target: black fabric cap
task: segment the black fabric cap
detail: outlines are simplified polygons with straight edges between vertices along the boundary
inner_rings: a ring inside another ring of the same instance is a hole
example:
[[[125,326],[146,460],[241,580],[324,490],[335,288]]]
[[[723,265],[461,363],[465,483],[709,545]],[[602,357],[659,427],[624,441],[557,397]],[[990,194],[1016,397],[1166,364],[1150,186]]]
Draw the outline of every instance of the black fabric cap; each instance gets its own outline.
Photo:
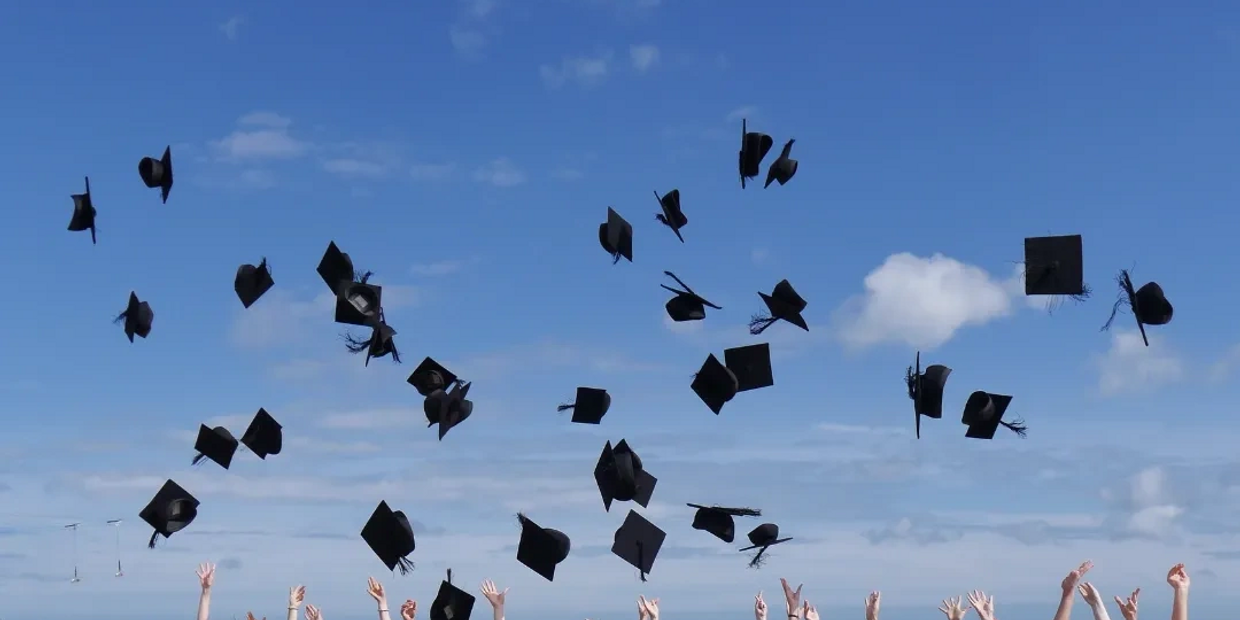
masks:
[[[448,431],[468,418],[472,413],[473,402],[466,399],[471,384],[454,383],[450,393],[440,389],[431,393],[424,401],[424,411],[428,419],[429,425],[439,424],[438,434],[441,441]]]
[[[153,325],[154,313],[148,302],[140,301],[135,292],[131,292],[126,309],[113,322],[123,322],[124,332],[132,344],[135,335],[145,338],[149,335]]]
[[[69,231],[77,232],[91,230],[92,244],[96,243],[96,236],[95,221],[97,212],[93,205],[90,190],[89,177],[85,177],[85,194],[72,194],[71,197],[74,203],[74,210],[68,227]]]
[[[761,516],[761,511],[747,508],[730,508],[718,506],[704,506],[691,503],[687,506],[697,509],[693,518],[692,527],[709,533],[729,544],[733,542],[735,537],[735,525],[734,516]]]
[[[773,523],[766,523],[758,526],[749,532],[747,536],[751,546],[740,549],[743,552],[762,547],[767,547],[792,540],[792,538],[779,538],[779,526]]]
[[[414,551],[416,547],[413,529],[402,511],[393,511],[385,501],[381,501],[361,531],[361,536],[372,550],[390,570],[400,569],[401,574],[407,573],[412,567],[412,563],[406,557]]]
[[[966,402],[961,422],[969,427],[966,432],[966,438],[987,439],[993,439],[998,427],[1003,424],[1002,419],[1014,396],[994,394],[983,391],[974,391]]]
[[[759,173],[762,160],[773,146],[773,139],[769,135],[757,132],[747,132],[747,119],[742,119],[742,141],[738,159],[742,188],[745,188],[747,179],[756,177]]]
[[[665,289],[675,293],[675,297],[669,300],[665,305],[668,316],[675,322],[695,321],[704,319],[706,315],[706,307],[718,309],[722,308],[704,299],[689,287],[673,273],[668,270],[663,273],[676,281],[684,290],[675,289],[664,284],[659,285]]]
[[[426,357],[410,375],[406,382],[415,387],[419,394],[425,397],[438,390],[446,390],[449,386],[457,381],[457,377],[430,357]]]
[[[737,393],[773,386],[774,384],[770,353],[770,347],[768,343],[762,343],[747,346],[725,349],[725,366],[737,379]]]
[[[282,449],[282,425],[275,420],[264,408],[260,408],[244,433],[241,441],[247,448],[261,459],[265,459],[269,455],[278,455]]]
[[[612,552],[637,569],[644,575],[650,573],[656,558],[667,534],[635,511],[630,510],[620,528],[615,532]]]
[[[155,496],[139,514],[140,518],[155,530],[147,547],[154,547],[156,537],[161,535],[166,538],[190,525],[196,516],[200,502],[170,478],[164,484]]]
[[[349,281],[340,286],[337,296],[334,319],[335,323],[362,326],[368,326],[379,320],[382,306],[382,286],[366,283]]]
[[[430,620],[469,620],[475,601],[475,597],[467,592],[453,585],[445,579],[442,583],[435,598],[431,605],[430,614]]]
[[[934,419],[940,419],[942,415],[942,404],[946,382],[952,372],[951,368],[939,364],[928,366],[923,373],[920,367],[920,353],[916,352],[915,367],[909,369],[906,378],[908,393],[914,404],[916,436],[920,438],[920,417],[924,416]]]
[[[221,426],[211,428],[201,424],[194,448],[200,454],[192,461],[196,464],[204,457],[214,461],[225,469],[229,469],[231,461],[238,447],[238,442],[229,430]]]
[[[522,514],[517,514],[522,529],[516,557],[518,561],[549,581],[553,581],[556,566],[567,558],[571,548],[571,542],[563,532],[549,528],[543,528]]]
[[[571,420],[573,423],[592,424],[599,424],[608,411],[611,403],[611,397],[605,389],[584,387],[578,387],[574,401],[571,405],[561,405],[559,410],[572,409],[573,413]]]
[[[599,226],[599,239],[603,249],[613,256],[613,264],[623,257],[631,263],[633,259],[633,229],[631,224],[621,216],[612,208],[608,206],[608,217],[606,222]]]
[[[594,471],[594,476],[606,510],[609,511],[613,501],[632,501],[647,508],[658,479],[646,471],[640,458],[624,439],[613,448],[610,441],[606,442]]]
[[[764,189],[769,187],[773,181],[777,181],[781,187],[786,184],[795,174],[799,166],[799,162],[789,156],[796,139],[790,139],[784,146],[780,155],[771,165],[768,170],[768,175],[764,185]]]
[[[661,197],[655,190],[655,197],[659,201],[662,213],[656,215],[657,220],[670,228],[683,244],[685,240],[679,230],[688,224],[688,219],[681,209],[679,189],[674,189]]]
[[[711,353],[696,375],[690,387],[707,406],[718,416],[724,405],[735,397],[739,388],[738,380],[734,373],[721,363]]]
[[[777,283],[770,296],[760,292],[758,293],[766,305],[771,318],[786,321],[808,332],[808,326],[801,314],[807,306],[807,302],[798,294],[788,280],[784,279]]]
[[[234,290],[245,308],[249,308],[254,303],[273,286],[274,282],[265,257],[258,265],[244,264],[238,267],[234,282]]]
[[[145,157],[138,163],[139,174],[147,188],[160,188],[162,201],[165,205],[174,181],[171,151],[169,145],[159,160],[149,157]]]
[[[1024,274],[1026,295],[1055,295],[1078,296],[1086,293],[1083,271],[1083,251],[1081,234],[1058,236],[1034,237],[1024,238]]]
[[[349,255],[341,251],[332,240],[326,250],[316,270],[325,284],[333,294],[338,294],[342,282],[352,282],[354,277],[354,265]]]

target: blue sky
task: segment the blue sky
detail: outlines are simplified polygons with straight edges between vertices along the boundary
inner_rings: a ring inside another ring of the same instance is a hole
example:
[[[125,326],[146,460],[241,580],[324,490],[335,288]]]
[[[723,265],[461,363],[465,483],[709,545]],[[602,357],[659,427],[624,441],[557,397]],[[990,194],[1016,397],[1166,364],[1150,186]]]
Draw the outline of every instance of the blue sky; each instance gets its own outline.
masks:
[[[1240,339],[1229,311],[1240,295],[1228,281],[1240,188],[1233,167],[1240,128],[1240,6],[1222,2],[1152,3],[835,2],[760,10],[748,3],[698,0],[468,0],[369,6],[364,12],[289,1],[190,8],[140,0],[121,12],[79,1],[0,8],[0,74],[6,93],[0,145],[1,259],[23,278],[0,312],[5,347],[0,442],[0,618],[47,617],[50,598],[101,617],[155,618],[193,606],[197,562],[219,561],[216,614],[278,614],[286,587],[300,582],[334,620],[369,614],[363,578],[384,570],[356,534],[380,499],[418,521],[417,574],[386,580],[397,596],[429,599],[447,567],[469,584],[489,578],[512,588],[510,617],[606,618],[629,613],[637,593],[662,597],[666,615],[748,614],[754,590],[777,591],[779,575],[805,582],[809,599],[856,614],[867,591],[884,590],[885,620],[920,617],[945,597],[978,587],[994,592],[1005,620],[1047,617],[1064,573],[1087,558],[1106,597],[1144,587],[1143,609],[1167,609],[1166,568],[1188,562],[1198,610],[1228,605],[1223,585],[1240,577],[1240,469],[1233,418]],[[605,549],[628,507],[602,512],[590,471],[604,442],[626,438],[661,481],[646,514],[670,535],[647,585]],[[380,282],[405,365],[347,355],[314,267],[332,239]],[[1024,236],[1082,233],[1093,300],[1048,314],[1020,296],[1014,275]],[[739,396],[716,418],[687,386],[706,354],[764,340],[774,348],[776,387]],[[692,528],[686,502],[754,505],[792,537],[762,571],[745,570],[743,557]],[[263,463],[243,453],[228,470],[189,467],[197,425],[226,423],[238,433],[261,406],[286,425],[286,452]],[[438,443],[405,376],[428,354],[473,382],[474,416]],[[785,187],[739,189],[734,164],[741,116],[780,143],[795,136],[799,175]],[[1103,333],[1119,268],[1162,284],[1178,312],[1141,348],[1127,316]],[[170,476],[204,501],[198,522],[154,552],[136,512]],[[515,510],[571,535],[575,550],[552,585],[515,562]],[[924,362],[951,365],[944,415],[915,442],[901,376],[918,348]],[[1012,394],[1031,435],[966,441],[958,410],[973,389]],[[743,328],[763,292],[787,277],[808,301],[809,334],[781,323],[755,338]],[[722,307],[696,326],[670,326],[664,317],[664,268]],[[600,427],[574,426],[554,410],[579,384],[610,389],[613,408]],[[611,265],[595,234],[611,205],[636,226],[635,262]],[[269,257],[277,286],[246,312],[230,288],[237,265]],[[172,144],[177,178],[167,205],[138,180],[135,164]],[[111,321],[133,289],[157,312],[152,336],[131,345]],[[99,245],[65,229],[85,174],[99,211]],[[679,187],[689,220],[683,245],[654,221],[654,196]],[[72,586],[69,522],[82,522],[77,558],[84,581]],[[120,518],[125,579],[114,579],[112,518]]]

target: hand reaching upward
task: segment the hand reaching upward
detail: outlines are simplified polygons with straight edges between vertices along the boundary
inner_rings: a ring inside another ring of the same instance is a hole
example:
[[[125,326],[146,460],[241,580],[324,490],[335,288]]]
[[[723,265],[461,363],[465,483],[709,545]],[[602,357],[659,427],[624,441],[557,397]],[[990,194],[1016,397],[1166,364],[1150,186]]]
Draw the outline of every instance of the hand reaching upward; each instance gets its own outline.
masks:
[[[1188,591],[1190,584],[1190,580],[1183,563],[1179,563],[1171,568],[1168,574],[1167,579],[1168,584],[1172,586],[1177,591]]]
[[[205,591],[210,590],[213,584],[214,579],[215,565],[210,563],[204,563],[199,566],[196,573],[200,581],[201,589]]]
[[[639,620],[649,620],[649,616],[644,603],[643,599],[639,597],[637,602],[637,606],[639,614]]]
[[[659,620],[659,598],[647,599],[643,595],[639,597],[639,605],[644,608],[647,616],[651,620]]]
[[[1101,595],[1097,589],[1089,582],[1084,582],[1077,588],[1085,601],[1092,607],[1096,607],[1103,604]]]
[[[1066,576],[1061,585],[1065,596],[1072,596],[1074,591],[1077,587],[1081,578],[1093,567],[1092,561],[1085,561],[1077,568],[1072,571]]]
[[[253,612],[247,612],[247,620],[257,620],[253,614],[251,613]],[[264,616],[262,620],[267,620]]]
[[[290,588],[289,594],[288,607],[291,609],[298,609],[304,600],[305,592],[305,587],[300,585]]]
[[[803,584],[798,585],[794,591],[785,579],[781,577],[780,581],[785,595],[788,617],[793,618],[799,617],[801,592]]]
[[[867,597],[865,601],[865,614],[866,620],[878,620],[881,602],[881,593],[878,591],[872,591]]]
[[[402,605],[400,611],[402,620],[415,620],[417,611],[417,605],[416,601],[410,600],[406,600]]]
[[[948,620],[963,620],[970,608],[962,606],[962,597],[959,596],[954,599],[945,599],[939,609],[943,613],[947,616]]]
[[[994,605],[993,596],[987,596],[983,591],[974,591],[968,594],[968,596],[971,606],[977,613],[980,620],[995,620],[994,613]]]
[[[481,591],[485,597],[493,607],[503,607],[508,588],[505,588],[501,593],[492,581],[488,579],[483,582],[481,586]]]
[[[378,604],[380,609],[387,609],[387,605],[386,594],[381,583],[372,577],[368,577],[368,593]]]
[[[322,616],[320,610],[316,606],[312,605],[307,605],[305,611],[305,616],[306,620],[322,620]]]
[[[761,590],[755,597],[754,614],[755,620],[767,620],[767,606],[763,598]]]
[[[1116,603],[1120,610],[1123,617],[1127,620],[1137,620],[1138,612],[1138,599],[1141,588],[1137,588],[1126,600],[1120,599],[1117,595],[1115,598]]]
[[[802,609],[802,614],[805,620],[819,620],[819,616],[816,607],[812,606],[808,601],[804,601]]]

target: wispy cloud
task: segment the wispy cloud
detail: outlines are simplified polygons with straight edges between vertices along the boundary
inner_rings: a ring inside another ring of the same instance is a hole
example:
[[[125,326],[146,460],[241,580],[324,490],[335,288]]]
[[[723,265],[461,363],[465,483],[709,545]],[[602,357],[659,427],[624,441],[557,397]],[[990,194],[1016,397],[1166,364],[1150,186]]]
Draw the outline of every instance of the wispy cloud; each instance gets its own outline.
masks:
[[[744,106],[733,110],[728,113],[725,118],[725,121],[729,123],[735,122],[747,118],[752,118],[757,112],[757,108],[753,106]]]
[[[576,181],[581,179],[585,176],[581,171],[574,168],[561,167],[555,169],[551,172],[551,176],[557,180],[566,181]]]
[[[1151,345],[1146,347],[1139,332],[1135,330],[1115,330],[1111,335],[1110,349],[1095,360],[1099,371],[1099,392],[1109,396],[1128,393],[1142,393],[1180,380],[1184,375],[1184,363],[1166,344],[1162,339],[1147,332]]]
[[[454,50],[459,54],[468,58],[478,58],[488,42],[486,37],[481,31],[454,26],[449,29],[449,39]]]
[[[309,151],[311,145],[307,142],[292,137],[289,132],[291,119],[269,112],[254,112],[239,119],[238,124],[242,126],[223,138],[213,141],[209,145],[220,159],[234,161],[274,160],[299,158]]]
[[[421,263],[413,265],[410,270],[412,274],[428,277],[435,277],[454,274],[458,273],[480,262],[479,258],[476,257],[468,259],[438,261],[429,263]]]
[[[501,157],[475,170],[473,176],[475,181],[492,185],[498,187],[512,187],[526,183],[526,176],[512,161],[505,157]]]
[[[245,20],[242,16],[234,16],[219,26],[220,30],[229,41],[234,41],[238,38],[240,27],[244,24]]]
[[[323,161],[322,166],[325,171],[347,178],[366,178],[373,179],[385,177],[389,174],[392,168],[390,163],[348,158],[337,158]]]
[[[455,172],[456,168],[455,163],[433,164],[421,163],[410,166],[410,176],[416,180],[423,181],[441,180],[448,178]]]
[[[630,58],[633,68],[640,73],[644,73],[650,69],[659,61],[660,55],[659,49],[656,45],[650,44],[631,45],[629,49]]]
[[[552,64],[544,64],[539,67],[539,74],[546,85],[553,88],[558,88],[569,82],[575,82],[581,85],[586,86],[598,83],[605,79],[609,72],[609,67],[613,54],[609,51],[605,51],[595,56],[572,56],[563,58],[558,65]]]

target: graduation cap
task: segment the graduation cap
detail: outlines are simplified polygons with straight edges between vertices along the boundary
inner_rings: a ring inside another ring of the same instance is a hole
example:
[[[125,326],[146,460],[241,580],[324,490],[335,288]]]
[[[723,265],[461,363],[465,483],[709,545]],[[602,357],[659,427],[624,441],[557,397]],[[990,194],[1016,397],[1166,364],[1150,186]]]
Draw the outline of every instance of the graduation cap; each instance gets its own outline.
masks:
[[[612,553],[616,555],[640,571],[641,581],[646,582],[646,575],[652,571],[653,564],[666,537],[666,533],[635,511],[630,510],[620,528],[615,532]]]
[[[96,244],[96,232],[95,221],[97,213],[93,205],[90,190],[89,177],[85,178],[85,193],[70,195],[74,202],[74,209],[71,221],[68,226],[69,231],[78,232],[86,230],[91,231],[92,244]]]
[[[599,239],[602,246],[613,258],[613,264],[617,263],[622,256],[631,263],[633,259],[632,249],[633,233],[632,225],[609,206],[607,221],[599,226]]]
[[[368,368],[369,359],[373,357],[382,357],[390,354],[394,363],[401,363],[400,357],[393,338],[397,332],[384,321],[380,310],[380,318],[371,326],[371,334],[369,338],[362,339],[350,334],[343,334],[341,338],[345,339],[347,351],[356,354],[366,352],[365,364]]]
[[[761,510],[746,508],[730,508],[718,506],[705,506],[690,503],[686,505],[696,509],[692,524],[693,529],[705,531],[725,542],[730,544],[734,541],[735,529],[734,517],[748,516],[753,517],[761,516]]]
[[[1121,289],[1119,299],[1115,302],[1109,319],[1102,329],[1109,329],[1117,313],[1126,303],[1136,321],[1144,343],[1148,348],[1149,344],[1144,327],[1148,325],[1155,326],[1167,325],[1173,318],[1173,306],[1166,297],[1160,285],[1152,281],[1135,290],[1127,270],[1121,270],[1117,280]]]
[[[661,287],[677,295],[668,301],[665,306],[668,315],[674,322],[697,321],[705,318],[705,307],[721,310],[722,308],[702,298],[670,271],[663,272],[677,282],[684,290],[675,289],[660,283]]]
[[[783,319],[808,332],[808,327],[801,314],[807,306],[807,302],[799,296],[788,280],[784,279],[777,284],[770,295],[758,292],[768,309],[768,315],[759,314],[752,317],[749,323],[749,330],[752,335],[760,334],[777,321]]]
[[[367,282],[374,272],[356,273],[353,262],[347,253],[341,251],[332,241],[329,245],[316,269],[322,279],[337,297],[334,320],[338,323],[351,325],[366,326],[378,317],[382,304],[382,287]]]
[[[739,390],[738,378],[734,372],[718,361],[719,360],[711,353],[703,365],[695,375],[690,387],[698,396],[717,416],[724,405],[735,397]]]
[[[258,265],[246,264],[239,266],[234,281],[234,290],[245,308],[249,308],[254,303],[274,285],[270,269],[265,256]]]
[[[372,550],[390,570],[399,570],[402,576],[414,568],[413,562],[406,557],[415,550],[415,539],[413,530],[407,517],[402,511],[393,511],[385,501],[381,501],[361,531],[361,536]]]
[[[407,383],[415,387],[419,394],[425,397],[438,390],[445,390],[458,381],[456,376],[430,357],[426,357],[415,369],[407,379]]]
[[[681,210],[679,189],[674,189],[661,197],[656,190],[654,194],[661,205],[662,213],[655,215],[658,221],[672,229],[683,244],[684,240],[680,232],[681,228],[687,225],[688,219]]]
[[[114,319],[113,323],[119,323],[123,321],[125,333],[131,343],[134,341],[134,334],[145,339],[149,334],[153,325],[154,314],[148,302],[140,301],[135,292],[131,291],[126,310],[121,313]]]
[[[605,389],[584,387],[577,387],[574,403],[558,405],[557,411],[573,410],[571,421],[575,423],[592,424],[599,424],[609,409],[612,399]]]
[[[999,425],[1006,427],[1022,438],[1026,437],[1027,429],[1022,419],[1018,419],[1011,423],[1002,420],[1004,414],[1014,396],[989,393],[984,391],[976,391],[971,394],[966,402],[961,422],[969,427],[966,432],[966,438],[993,439]]]
[[[467,592],[451,584],[452,570],[447,569],[447,579],[443,581],[434,600],[431,605],[430,614],[430,620],[469,620],[475,601],[475,597]]]
[[[278,455],[282,449],[282,427],[264,408],[260,408],[242,436],[241,441],[247,448],[261,459],[265,460],[268,455]]]
[[[1091,290],[1084,281],[1082,235],[1063,235],[1024,238],[1024,267],[1022,275],[1025,283],[1025,296],[1051,296],[1047,309],[1054,310],[1063,295],[1081,303],[1090,296]]]
[[[781,187],[794,176],[798,167],[798,161],[790,158],[790,152],[796,139],[790,139],[784,146],[778,159],[773,162],[768,170],[768,175],[764,187],[764,189],[770,186],[773,181],[777,181]]]
[[[472,414],[473,403],[465,398],[470,388],[471,383],[454,383],[449,393],[442,390],[437,390],[426,397],[424,401],[424,411],[428,420],[428,426],[439,424],[439,440],[441,441],[448,431],[468,418]]]
[[[761,162],[773,146],[773,139],[769,135],[757,132],[747,132],[747,119],[742,119],[742,135],[741,148],[739,152],[739,171],[743,190],[746,186],[746,180],[754,178],[759,174]]]
[[[770,546],[783,543],[792,540],[792,538],[779,538],[779,526],[773,523],[765,523],[754,528],[747,536],[752,546],[740,549],[741,553],[759,548],[758,553],[754,555],[749,564],[750,568],[760,567],[765,561],[764,554]]]
[[[238,447],[238,441],[223,425],[210,428],[201,424],[194,448],[198,453],[192,460],[192,464],[197,465],[204,459],[208,458],[221,466],[225,469],[229,469],[231,461]]]
[[[522,529],[517,552],[517,560],[549,581],[553,581],[556,566],[568,557],[571,547],[571,541],[562,531],[541,527],[523,514],[518,512],[518,521]]]
[[[159,160],[149,157],[143,157],[138,166],[139,174],[147,188],[161,188],[162,203],[165,204],[173,184],[173,172],[171,150],[169,145],[165,150],[162,156]]]
[[[924,415],[930,418],[937,419],[942,418],[942,403],[945,384],[953,369],[937,364],[926,367],[924,374],[920,366],[920,355],[918,351],[915,360],[915,367],[907,367],[905,380],[909,397],[914,402],[916,437],[920,439],[920,417]]]
[[[770,348],[768,342],[747,346],[725,349],[724,353],[725,359],[724,364],[737,380],[737,393],[773,386],[774,384],[770,353]]]
[[[609,511],[613,501],[633,501],[643,507],[647,507],[658,479],[645,471],[641,460],[624,439],[613,448],[611,442],[607,440],[593,473],[606,510]]]
[[[195,519],[200,502],[171,479],[168,479],[155,496],[139,514],[140,518],[155,530],[148,543],[148,548],[154,548],[157,537],[161,535],[166,539],[175,533],[184,529]]]

